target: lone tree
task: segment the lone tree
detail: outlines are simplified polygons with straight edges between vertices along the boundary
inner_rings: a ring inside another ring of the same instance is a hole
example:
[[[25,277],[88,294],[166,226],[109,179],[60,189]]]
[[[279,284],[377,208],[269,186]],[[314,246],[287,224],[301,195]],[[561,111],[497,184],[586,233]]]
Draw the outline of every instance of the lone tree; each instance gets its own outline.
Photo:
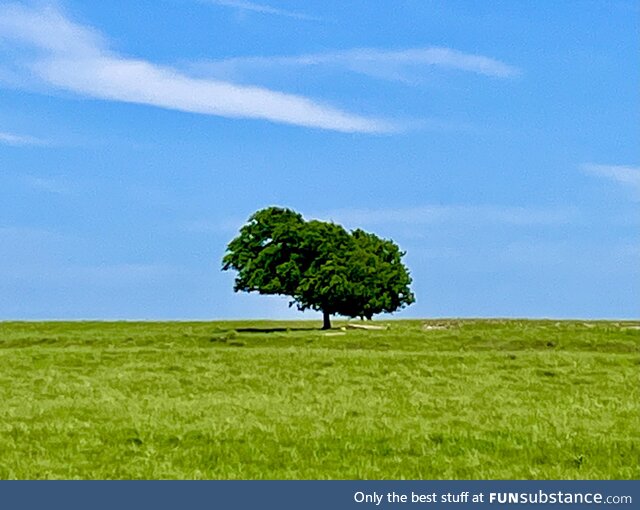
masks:
[[[290,306],[295,304],[299,310],[311,309],[323,312],[323,329],[331,328],[330,316],[336,314],[371,319],[373,315],[384,312],[391,313],[415,302],[415,297],[409,287],[411,280],[407,269],[401,261],[404,254],[394,243],[358,229],[351,232],[334,223],[318,221],[305,221],[301,215],[289,209],[271,207],[255,212],[240,230],[239,235],[229,243],[223,261],[223,270],[237,270],[234,290],[291,296]]]

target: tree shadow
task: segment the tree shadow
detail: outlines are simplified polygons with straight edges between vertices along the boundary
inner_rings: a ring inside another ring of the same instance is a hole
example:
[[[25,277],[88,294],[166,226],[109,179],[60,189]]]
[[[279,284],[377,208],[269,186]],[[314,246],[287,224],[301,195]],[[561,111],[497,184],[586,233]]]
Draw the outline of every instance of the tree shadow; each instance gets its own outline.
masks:
[[[282,327],[262,328],[258,328],[251,327],[247,328],[239,328],[235,329],[236,332],[241,333],[274,333],[278,332],[301,331],[316,331],[322,329],[319,327],[296,327],[288,328]]]

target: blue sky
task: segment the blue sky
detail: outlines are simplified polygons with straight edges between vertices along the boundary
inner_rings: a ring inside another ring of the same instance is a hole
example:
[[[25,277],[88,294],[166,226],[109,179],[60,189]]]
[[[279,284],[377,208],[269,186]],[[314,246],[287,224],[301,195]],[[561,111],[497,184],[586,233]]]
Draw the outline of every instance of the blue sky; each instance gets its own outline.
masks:
[[[416,0],[377,2],[253,2],[238,0],[63,1],[55,2],[0,3],[0,319],[173,319],[317,317],[288,309],[286,298],[232,293],[233,274],[219,271],[224,248],[253,210],[274,204],[294,208],[309,218],[331,220],[393,239],[404,249],[418,302],[395,316],[638,318],[640,307],[640,36],[640,1],[491,2]]]

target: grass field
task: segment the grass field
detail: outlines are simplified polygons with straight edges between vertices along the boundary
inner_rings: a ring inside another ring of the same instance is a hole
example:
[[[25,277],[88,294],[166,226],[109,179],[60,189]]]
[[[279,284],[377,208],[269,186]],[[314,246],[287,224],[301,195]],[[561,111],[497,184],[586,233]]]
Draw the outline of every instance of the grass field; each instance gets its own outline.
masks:
[[[163,479],[167,478],[316,479],[420,479],[498,478],[503,479],[640,479],[640,331],[637,322],[576,322],[497,320],[441,320],[437,321],[391,321],[386,331],[363,331],[335,329],[326,334],[313,322],[113,323],[0,323],[0,478]]]

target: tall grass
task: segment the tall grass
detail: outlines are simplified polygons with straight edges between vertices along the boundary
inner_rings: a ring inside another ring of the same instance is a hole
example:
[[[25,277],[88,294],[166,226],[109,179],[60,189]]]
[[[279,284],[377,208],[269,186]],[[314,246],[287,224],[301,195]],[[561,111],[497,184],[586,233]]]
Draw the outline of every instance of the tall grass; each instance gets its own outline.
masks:
[[[640,478],[640,333],[638,323],[492,320],[443,320],[439,321],[391,321],[385,331],[340,330],[341,322],[329,334],[316,329],[320,325],[308,322],[117,323],[0,323],[0,478],[162,479],[167,478],[267,479],[312,478],[456,479],[465,478],[535,479]]]

